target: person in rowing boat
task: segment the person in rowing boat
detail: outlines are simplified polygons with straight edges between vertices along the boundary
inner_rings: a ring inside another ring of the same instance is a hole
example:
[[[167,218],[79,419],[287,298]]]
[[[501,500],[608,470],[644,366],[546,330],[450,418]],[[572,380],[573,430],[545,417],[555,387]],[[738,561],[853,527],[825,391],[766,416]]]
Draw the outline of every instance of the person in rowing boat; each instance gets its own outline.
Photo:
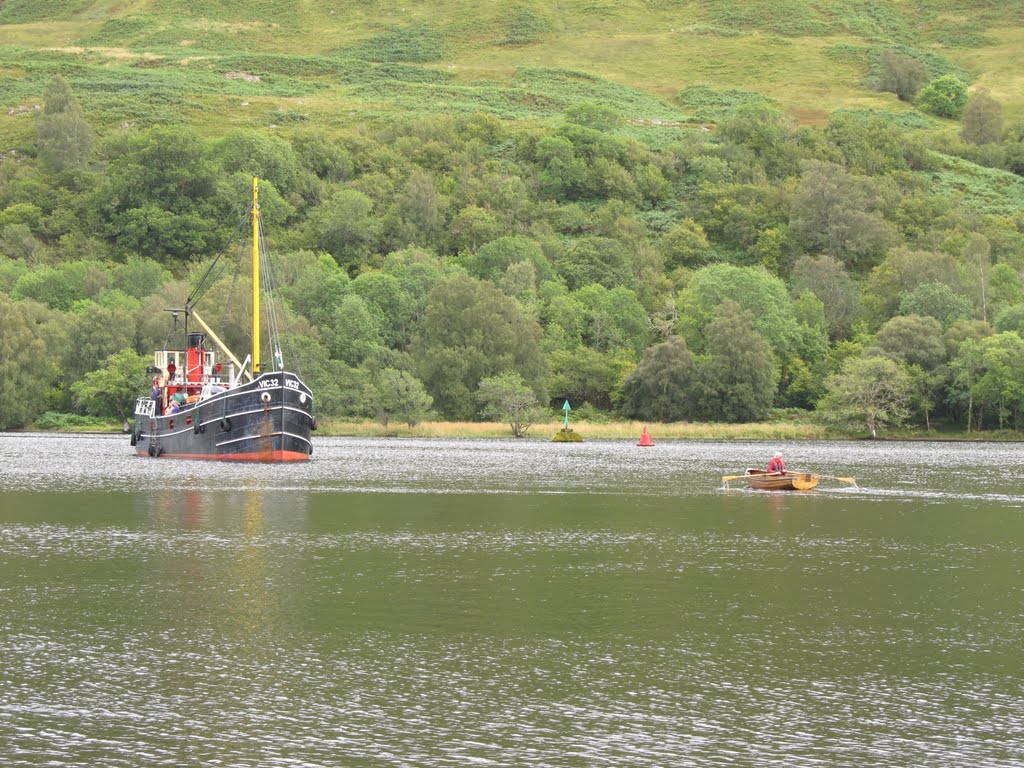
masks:
[[[773,457],[768,463],[767,469],[768,474],[785,476],[788,471],[781,452],[776,452]]]

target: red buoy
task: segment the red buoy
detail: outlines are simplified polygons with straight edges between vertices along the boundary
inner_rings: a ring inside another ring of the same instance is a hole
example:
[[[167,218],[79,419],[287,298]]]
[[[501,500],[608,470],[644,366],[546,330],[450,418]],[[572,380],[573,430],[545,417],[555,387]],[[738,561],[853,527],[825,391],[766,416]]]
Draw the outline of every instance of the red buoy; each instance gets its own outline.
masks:
[[[637,445],[641,447],[653,447],[654,445],[653,439],[647,430],[646,424],[640,437],[640,441]]]

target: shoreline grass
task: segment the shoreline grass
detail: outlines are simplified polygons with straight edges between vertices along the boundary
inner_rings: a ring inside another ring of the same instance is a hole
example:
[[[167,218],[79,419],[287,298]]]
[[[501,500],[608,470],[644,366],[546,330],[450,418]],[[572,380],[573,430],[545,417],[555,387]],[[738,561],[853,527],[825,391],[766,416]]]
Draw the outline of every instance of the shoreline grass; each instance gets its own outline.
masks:
[[[585,420],[573,420],[569,426],[584,439],[638,439],[645,426],[655,439],[784,439],[827,439],[833,436],[820,426],[785,422],[746,424],[681,423],[655,424],[636,421],[626,422],[589,422]],[[389,424],[386,430],[380,422],[368,421],[347,421],[326,419],[320,422],[317,434],[324,436],[369,437],[392,437],[513,439],[511,427],[507,424],[491,422],[422,422],[411,428],[406,424]],[[563,428],[562,421],[553,421],[531,425],[525,437],[526,440],[548,440]]]
[[[654,440],[781,441],[804,440],[868,440],[867,433],[843,432],[829,429],[821,425],[791,421],[780,421],[738,424],[677,422],[667,423],[632,421],[590,421],[575,418],[569,426],[585,440],[623,440],[638,441],[645,426]],[[379,421],[328,419],[321,419],[314,436],[323,437],[456,439],[514,439],[509,424],[490,422],[463,422],[429,421],[410,427],[404,423],[390,423],[386,429]],[[962,430],[910,428],[904,427],[883,432],[876,441],[1024,442],[1024,432],[1011,430],[987,430],[968,433]],[[95,420],[81,424],[67,423],[35,424],[26,429],[9,431],[80,434],[124,434],[120,422]],[[561,420],[532,424],[523,441],[549,441],[563,426]]]

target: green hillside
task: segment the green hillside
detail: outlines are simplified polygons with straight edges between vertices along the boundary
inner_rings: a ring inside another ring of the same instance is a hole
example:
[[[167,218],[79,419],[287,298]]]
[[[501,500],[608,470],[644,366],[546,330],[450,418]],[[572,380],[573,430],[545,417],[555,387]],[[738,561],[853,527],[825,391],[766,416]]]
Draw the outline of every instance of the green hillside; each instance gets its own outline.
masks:
[[[0,0],[0,316],[0,428],[77,416],[120,417],[146,387],[147,355],[168,343],[167,315],[231,240],[255,175],[262,179],[261,212],[275,252],[289,360],[301,360],[321,416],[413,423],[424,418],[530,420],[532,401],[559,406],[568,398],[581,416],[671,421],[818,420],[861,433],[904,422],[929,430],[934,419],[967,430],[1024,426],[1024,0],[760,0],[375,1],[279,0]],[[220,335],[237,351],[249,344],[248,309],[236,290],[239,273],[226,259],[203,285]],[[529,412],[504,413],[505,396]]]
[[[774,100],[801,123],[822,124],[836,108],[902,113],[910,109],[894,97],[871,88],[880,50],[893,47],[928,62],[933,77],[950,72],[994,92],[1010,118],[1020,113],[1024,90],[1018,52],[1024,42],[1024,6],[1019,2],[900,2],[785,0],[688,2],[668,0],[574,0],[570,2],[364,2],[131,0],[124,2],[76,0],[8,0],[0,5],[0,104],[4,131],[19,133],[52,72],[63,72],[96,127],[180,123],[217,135],[233,125],[292,125],[303,122],[330,127],[412,113],[489,113],[511,120],[549,120],[580,100],[600,101],[640,124],[714,121],[722,109],[679,96],[690,86],[754,93]]]

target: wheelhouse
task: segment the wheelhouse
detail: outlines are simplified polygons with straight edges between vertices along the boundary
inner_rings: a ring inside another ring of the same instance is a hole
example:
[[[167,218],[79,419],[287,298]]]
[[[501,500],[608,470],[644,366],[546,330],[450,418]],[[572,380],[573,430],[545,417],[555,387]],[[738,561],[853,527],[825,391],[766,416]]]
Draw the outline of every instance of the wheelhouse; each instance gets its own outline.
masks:
[[[193,404],[206,397],[232,388],[237,385],[234,364],[230,362],[226,370],[216,359],[216,352],[207,348],[206,333],[188,333],[186,349],[162,349],[154,352],[154,364],[148,371],[154,375],[154,387],[159,388],[165,414],[175,402],[180,407]]]

